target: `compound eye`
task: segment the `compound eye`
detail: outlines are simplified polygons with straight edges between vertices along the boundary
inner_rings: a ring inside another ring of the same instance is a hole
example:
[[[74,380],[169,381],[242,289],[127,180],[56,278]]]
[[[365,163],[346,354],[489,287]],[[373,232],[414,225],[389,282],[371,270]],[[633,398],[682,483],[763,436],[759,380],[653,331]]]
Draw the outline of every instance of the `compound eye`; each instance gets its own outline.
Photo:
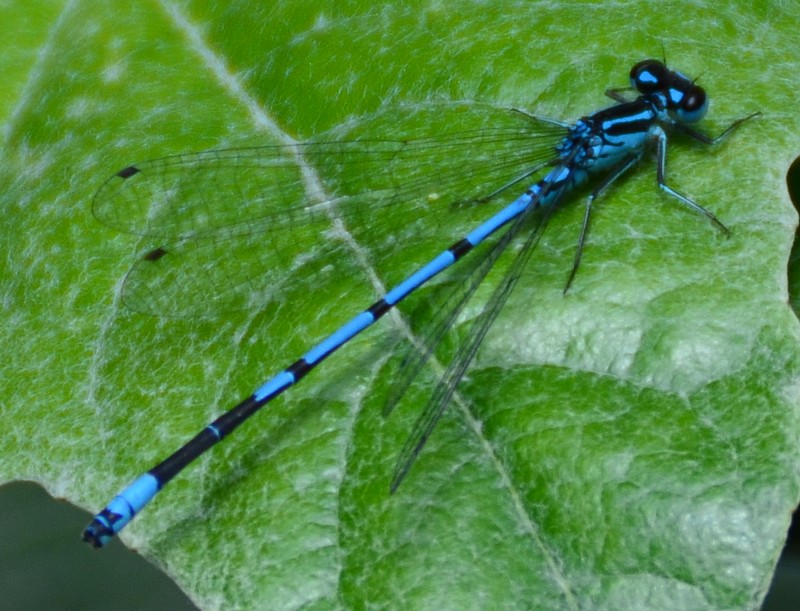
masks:
[[[633,67],[630,72],[630,76],[631,86],[643,94],[649,94],[663,88],[665,80],[668,70],[662,62],[652,59],[648,59],[637,63]]]
[[[695,86],[688,90],[680,103],[677,112],[679,118],[685,122],[695,122],[701,119],[706,113],[708,106],[708,101],[705,91],[700,87]]]

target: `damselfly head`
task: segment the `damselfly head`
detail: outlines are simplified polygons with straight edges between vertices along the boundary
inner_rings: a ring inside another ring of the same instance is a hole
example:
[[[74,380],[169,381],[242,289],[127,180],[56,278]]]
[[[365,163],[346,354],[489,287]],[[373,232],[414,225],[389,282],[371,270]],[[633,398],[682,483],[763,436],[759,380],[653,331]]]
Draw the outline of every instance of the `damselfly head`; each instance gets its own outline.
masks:
[[[691,123],[700,120],[706,113],[708,106],[708,100],[705,91],[692,80],[679,72],[671,70],[661,61],[653,59],[648,59],[639,62],[633,66],[630,72],[631,86],[644,95],[659,95],[666,103],[666,107],[680,122]]]

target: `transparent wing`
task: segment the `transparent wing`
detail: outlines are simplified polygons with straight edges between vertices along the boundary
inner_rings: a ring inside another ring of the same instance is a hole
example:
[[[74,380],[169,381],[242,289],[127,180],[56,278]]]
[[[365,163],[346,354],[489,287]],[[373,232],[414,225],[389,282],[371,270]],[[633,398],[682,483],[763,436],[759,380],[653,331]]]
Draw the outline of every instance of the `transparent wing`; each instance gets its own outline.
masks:
[[[517,283],[552,215],[565,191],[563,186],[561,192],[556,194],[551,205],[543,209],[530,211],[516,220],[508,229],[481,262],[474,268],[463,288],[457,289],[457,297],[453,299],[451,308],[442,308],[433,325],[436,332],[425,336],[424,347],[409,359],[398,389],[391,398],[396,403],[434,351],[436,346],[504,251],[535,214],[534,225],[501,282],[495,289],[460,344],[454,351],[455,356],[438,382],[398,456],[390,488],[393,493],[400,485],[415,461],[442,415],[451,402],[457,387],[473,360],[489,329],[499,314]]]
[[[202,315],[263,305],[279,296],[294,279],[329,273],[343,279],[353,275],[348,243],[366,247],[372,263],[388,285],[394,283],[488,215],[490,211],[466,204],[489,201],[513,185],[521,191],[536,178],[532,174],[554,155],[553,146],[564,134],[562,127],[518,113],[486,106],[464,104],[388,110],[331,132],[311,142],[179,155],[135,164],[117,173],[100,188],[93,202],[93,212],[101,222],[122,231],[144,236],[149,243],[125,279],[122,300],[134,310],[163,315]],[[437,136],[407,139],[407,135],[434,132]]]

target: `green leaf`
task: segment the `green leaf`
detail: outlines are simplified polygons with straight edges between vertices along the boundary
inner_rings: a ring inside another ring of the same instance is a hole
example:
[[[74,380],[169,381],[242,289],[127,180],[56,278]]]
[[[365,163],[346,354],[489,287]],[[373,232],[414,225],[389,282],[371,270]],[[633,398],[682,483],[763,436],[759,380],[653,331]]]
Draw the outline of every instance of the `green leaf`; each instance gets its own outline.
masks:
[[[791,109],[798,89],[795,15],[781,3],[730,3],[713,11],[691,2],[606,4],[492,3],[193,2],[120,5],[87,3],[2,5],[0,13],[15,42],[2,56],[2,258],[2,413],[7,429],[0,447],[2,478],[40,480],[53,492],[97,511],[122,487],[378,296],[369,274],[386,284],[421,260],[432,245],[367,249],[357,289],[340,300],[336,277],[263,309],[219,318],[157,318],[127,311],[117,298],[121,280],[147,241],[104,228],[90,214],[92,196],[106,178],[130,163],[173,153],[310,137],[368,116],[391,116],[403,103],[422,107],[469,100],[570,120],[608,104],[603,89],[625,85],[630,64],[665,52],[669,64],[701,79],[713,102],[702,127],[710,134],[756,109],[765,113],[713,150],[676,136],[669,149],[669,183],[710,209],[733,231],[730,239],[656,189],[652,163],[644,163],[597,204],[581,268],[570,292],[563,296],[584,206],[568,206],[555,215],[534,259],[482,348],[458,395],[398,493],[387,494],[392,468],[434,370],[388,420],[380,412],[391,383],[389,353],[405,326],[391,317],[347,347],[175,480],[120,537],[166,570],[203,607],[720,609],[757,606],[767,589],[799,491],[798,324],[787,304],[786,264],[797,218],[785,192],[784,174],[797,151],[798,120]],[[432,288],[403,305],[404,320],[416,331]],[[443,249],[481,212],[469,209],[466,221],[435,229]],[[425,219],[398,218],[398,236],[411,231]],[[431,134],[447,128],[444,115],[426,127]],[[468,332],[471,308],[457,332]]]

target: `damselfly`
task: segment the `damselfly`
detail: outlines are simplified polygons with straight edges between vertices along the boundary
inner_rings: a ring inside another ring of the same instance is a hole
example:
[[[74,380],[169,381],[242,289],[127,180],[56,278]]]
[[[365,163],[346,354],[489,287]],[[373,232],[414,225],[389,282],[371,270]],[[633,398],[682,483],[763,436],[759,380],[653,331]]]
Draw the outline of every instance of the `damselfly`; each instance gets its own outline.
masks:
[[[631,87],[639,96],[628,102],[622,88],[605,91],[617,103],[570,125],[512,110],[513,124],[462,132],[441,140],[369,139],[299,143],[175,156],[128,166],[109,179],[99,190],[92,206],[99,221],[126,232],[149,236],[158,241],[130,270],[123,287],[123,301],[135,310],[154,313],[206,314],[208,309],[263,306],[284,283],[323,268],[307,265],[327,252],[323,246],[307,257],[295,254],[304,243],[318,247],[334,232],[346,233],[359,213],[364,230],[369,232],[370,206],[429,208],[459,201],[490,202],[501,198],[525,181],[531,185],[516,199],[418,269],[227,412],[221,415],[171,456],[134,481],[105,507],[84,531],[83,540],[101,548],[177,474],[274,398],[296,383],[339,348],[361,333],[422,285],[488,240],[481,253],[469,258],[466,277],[427,328],[428,332],[405,367],[390,406],[398,400],[509,244],[522,234],[520,247],[440,379],[399,456],[390,490],[397,489],[445,410],[485,336],[518,281],[550,217],[571,190],[595,177],[599,181],[588,194],[576,253],[564,290],[571,285],[579,266],[594,200],[641,159],[649,143],[655,143],[658,187],[729,234],[715,215],[665,183],[667,129],[677,130],[702,143],[714,145],[757,112],[736,121],[714,139],[689,127],[704,116],[708,106],[707,93],[693,81],[652,58],[636,64],[630,71]],[[454,153],[463,159],[465,150],[472,162],[452,162]],[[274,269],[284,252],[286,269]],[[423,159],[430,161],[419,168],[407,168]],[[550,168],[539,181],[533,176]],[[436,159],[451,166],[439,169]],[[492,145],[504,147],[492,154]]]

